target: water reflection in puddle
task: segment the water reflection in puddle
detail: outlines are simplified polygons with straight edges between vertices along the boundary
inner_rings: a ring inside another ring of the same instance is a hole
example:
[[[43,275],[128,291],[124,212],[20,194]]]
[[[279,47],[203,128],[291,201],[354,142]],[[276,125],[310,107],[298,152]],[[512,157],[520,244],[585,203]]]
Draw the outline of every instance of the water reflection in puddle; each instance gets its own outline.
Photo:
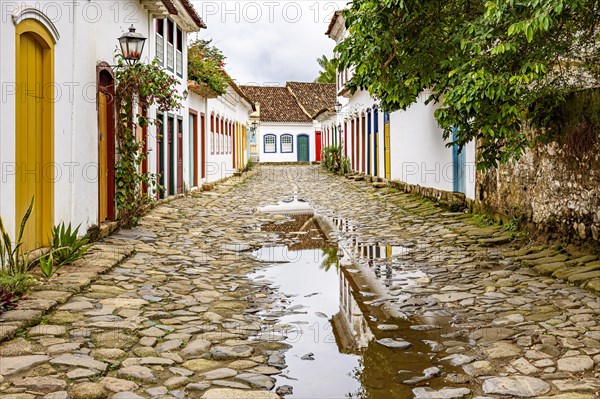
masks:
[[[261,259],[276,262],[291,262],[276,265],[256,273],[273,282],[285,296],[273,305],[273,311],[278,312],[283,309],[291,310],[291,314],[280,317],[278,323],[291,325],[295,328],[287,333],[285,342],[293,346],[285,354],[287,367],[283,372],[285,376],[298,379],[294,380],[278,375],[278,385],[288,384],[294,388],[293,395],[287,397],[308,398],[341,398],[360,389],[361,383],[350,376],[360,365],[360,358],[352,353],[339,351],[331,319],[342,321],[339,316],[340,285],[338,272],[322,249],[290,251],[284,246],[263,248],[255,254]],[[310,353],[314,353],[313,360],[301,360]],[[363,343],[368,343],[368,339],[363,339]],[[267,313],[262,316],[268,317]]]
[[[271,308],[260,315],[279,326],[273,337],[278,340],[277,333],[285,336],[284,342],[292,346],[285,353],[286,369],[277,377],[277,386],[290,385],[295,389],[287,398],[367,398],[371,399],[412,398],[414,386],[429,386],[436,388],[447,386],[442,377],[429,378],[415,385],[406,384],[402,381],[423,375],[423,371],[435,365],[443,375],[457,370],[451,366],[439,364],[436,360],[438,353],[429,346],[440,341],[441,331],[416,331],[412,322],[402,319],[390,318],[388,311],[381,306],[389,300],[398,301],[404,295],[402,288],[427,277],[424,272],[405,270],[398,266],[410,248],[382,243],[362,243],[354,241],[348,248],[359,264],[340,263],[339,257],[345,254],[337,245],[327,241],[313,213],[291,214],[289,219],[262,226],[263,231],[281,232],[281,245],[266,247],[254,252],[254,256],[270,266],[249,276],[253,281],[268,280],[275,291]],[[391,348],[379,343],[384,338],[404,340],[410,343],[410,347],[405,349]],[[354,224],[339,218],[338,230],[352,231]],[[282,205],[277,213],[288,213]],[[392,325],[393,329],[381,329],[382,325]],[[431,323],[444,322],[436,317]]]

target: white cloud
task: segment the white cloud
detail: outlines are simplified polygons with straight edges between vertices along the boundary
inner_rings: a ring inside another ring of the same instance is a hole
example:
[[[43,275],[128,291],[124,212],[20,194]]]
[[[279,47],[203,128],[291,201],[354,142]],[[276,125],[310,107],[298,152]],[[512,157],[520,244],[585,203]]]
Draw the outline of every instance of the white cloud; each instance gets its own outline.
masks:
[[[222,50],[227,58],[226,69],[239,84],[283,84],[287,81],[313,81],[318,75],[319,67],[315,59],[324,54],[331,58],[335,42],[324,34],[335,10],[342,9],[345,5],[345,1],[322,1],[316,0],[294,1],[200,1],[194,0],[194,5],[204,20],[208,28],[199,32],[199,37],[205,39],[213,39],[213,43]]]

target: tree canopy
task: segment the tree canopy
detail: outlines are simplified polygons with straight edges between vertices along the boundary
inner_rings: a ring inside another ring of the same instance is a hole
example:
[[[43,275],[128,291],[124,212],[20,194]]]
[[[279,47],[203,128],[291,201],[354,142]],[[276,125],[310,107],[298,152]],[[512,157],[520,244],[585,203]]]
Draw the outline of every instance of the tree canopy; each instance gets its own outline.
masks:
[[[319,75],[315,80],[315,82],[320,83],[336,83],[336,69],[337,71],[335,59],[329,59],[324,55],[316,60],[322,69]]]
[[[461,147],[476,138],[478,143],[478,167],[487,168],[520,156],[531,143],[522,128],[529,123],[543,124],[557,106],[564,103],[568,93],[597,85],[599,74],[598,24],[600,8],[597,0],[355,0],[344,13],[349,34],[336,48],[339,58],[339,69],[350,68],[354,73],[348,84],[351,90],[365,89],[378,99],[382,108],[389,112],[410,107],[424,91],[430,94],[427,100],[440,102],[435,115],[446,139],[452,137],[452,131],[457,129],[454,143]]]

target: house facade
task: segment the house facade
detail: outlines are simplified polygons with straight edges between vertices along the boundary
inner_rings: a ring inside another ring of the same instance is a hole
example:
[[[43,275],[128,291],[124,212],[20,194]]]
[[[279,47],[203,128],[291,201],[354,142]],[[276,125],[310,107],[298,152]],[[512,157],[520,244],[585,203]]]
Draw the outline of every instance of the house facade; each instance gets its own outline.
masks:
[[[116,217],[114,163],[117,156],[115,146],[114,66],[119,37],[132,26],[147,39],[140,62],[151,62],[156,56],[164,69],[177,78],[178,92],[183,94],[187,87],[187,34],[202,29],[204,24],[188,0],[126,0],[117,2],[90,1],[86,2],[2,2],[3,21],[0,26],[0,46],[3,54],[14,55],[0,58],[3,100],[0,104],[0,163],[3,167],[0,195],[0,214],[8,231],[14,233],[31,200],[36,200],[24,237],[28,249],[46,245],[52,226],[63,222],[81,225],[81,231]],[[137,129],[138,138],[143,141],[148,155],[142,166],[144,171],[161,173],[166,196],[183,191],[184,185],[184,132],[189,131],[189,109],[186,104],[172,114],[157,114],[156,109],[137,109],[144,114],[163,123]]]
[[[349,158],[353,172],[446,191],[462,192],[469,198],[475,198],[475,142],[470,143],[459,152],[456,146],[447,147],[448,141],[443,139],[441,130],[434,117],[434,113],[439,104],[425,103],[428,93],[421,93],[417,101],[407,109],[388,113],[379,108],[376,100],[363,90],[351,93],[345,84],[352,78],[352,70],[338,71],[336,82],[337,100],[341,107],[339,114],[323,113],[318,117],[324,136],[324,145],[343,145],[343,154]],[[344,18],[341,12],[336,12],[332,18],[326,34],[337,43],[343,40],[347,35]]]
[[[322,134],[319,123],[314,119],[314,115],[324,107],[333,108],[335,101],[335,85],[317,83],[297,82],[287,82],[286,86],[242,86],[242,90],[259,106],[259,117],[260,123],[256,131],[257,160],[262,163],[305,162],[319,161],[321,157],[322,143]]]

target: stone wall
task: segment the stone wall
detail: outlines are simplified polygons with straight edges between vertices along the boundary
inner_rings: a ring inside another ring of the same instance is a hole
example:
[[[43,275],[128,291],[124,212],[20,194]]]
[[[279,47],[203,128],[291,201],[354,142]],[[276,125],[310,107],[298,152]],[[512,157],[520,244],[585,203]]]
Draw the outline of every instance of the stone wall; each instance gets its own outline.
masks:
[[[517,218],[532,231],[548,238],[572,241],[599,243],[600,237],[600,145],[596,139],[588,143],[584,152],[580,154],[567,144],[554,142],[539,145],[528,151],[519,161],[485,172],[478,172],[477,181],[477,202],[490,212],[505,216],[505,220]]]

